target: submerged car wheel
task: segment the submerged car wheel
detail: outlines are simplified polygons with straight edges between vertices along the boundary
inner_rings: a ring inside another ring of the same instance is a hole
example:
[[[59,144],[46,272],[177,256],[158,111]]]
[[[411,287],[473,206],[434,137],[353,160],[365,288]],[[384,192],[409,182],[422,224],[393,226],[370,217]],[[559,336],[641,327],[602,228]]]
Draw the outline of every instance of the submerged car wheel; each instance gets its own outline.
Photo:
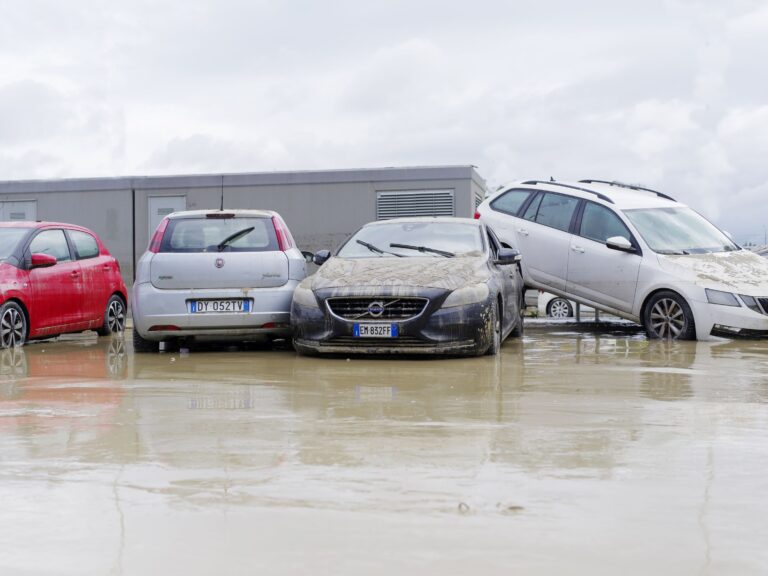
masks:
[[[106,336],[115,333],[122,333],[125,328],[125,305],[122,299],[116,295],[112,295],[107,304],[104,316],[104,324],[96,332],[101,336]]]
[[[652,296],[646,305],[644,312],[644,324],[649,338],[658,339],[673,339],[690,340],[695,338],[695,329],[693,315],[690,308],[684,298],[672,291],[661,291]]]
[[[159,348],[159,342],[147,340],[140,336],[136,329],[134,327],[133,332],[133,347],[135,353],[145,353],[158,352]]]
[[[27,328],[25,315],[20,306],[14,302],[8,302],[0,308],[0,348],[10,348],[23,345],[25,341]]]
[[[490,336],[490,343],[485,353],[487,355],[497,355],[501,346],[501,317],[499,311],[498,301],[494,299],[491,304],[489,314],[487,329]]]
[[[573,308],[568,300],[561,298],[552,299],[547,306],[547,316],[555,318],[568,318],[573,316]]]

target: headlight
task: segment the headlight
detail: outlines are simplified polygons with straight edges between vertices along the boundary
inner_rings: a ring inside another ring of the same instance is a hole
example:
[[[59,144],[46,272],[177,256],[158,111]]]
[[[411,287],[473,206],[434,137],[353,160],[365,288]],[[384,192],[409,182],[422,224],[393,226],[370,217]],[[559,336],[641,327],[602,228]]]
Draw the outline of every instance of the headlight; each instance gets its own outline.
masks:
[[[708,289],[704,289],[709,303],[714,304],[727,306],[740,307],[740,303],[734,294],[722,291]]]
[[[489,295],[489,289],[486,283],[481,283],[475,285],[463,287],[453,291],[447,298],[442,306],[444,308],[461,306],[485,301]]]
[[[317,308],[319,307],[313,291],[310,289],[305,288],[300,285],[294,290],[293,300],[295,304],[305,307],[310,307]]]

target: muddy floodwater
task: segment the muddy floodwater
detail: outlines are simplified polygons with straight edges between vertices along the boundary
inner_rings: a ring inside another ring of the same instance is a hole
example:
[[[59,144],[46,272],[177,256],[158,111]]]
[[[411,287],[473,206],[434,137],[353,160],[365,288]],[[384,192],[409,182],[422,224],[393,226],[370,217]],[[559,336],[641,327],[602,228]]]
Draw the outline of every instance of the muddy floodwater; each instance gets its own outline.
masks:
[[[409,574],[762,575],[768,573],[768,341],[650,342],[640,333],[593,333],[554,327],[529,327],[523,341],[506,340],[499,357],[441,360],[305,358],[283,350],[229,349],[134,355],[129,340],[74,338],[0,351],[0,575],[102,575]]]

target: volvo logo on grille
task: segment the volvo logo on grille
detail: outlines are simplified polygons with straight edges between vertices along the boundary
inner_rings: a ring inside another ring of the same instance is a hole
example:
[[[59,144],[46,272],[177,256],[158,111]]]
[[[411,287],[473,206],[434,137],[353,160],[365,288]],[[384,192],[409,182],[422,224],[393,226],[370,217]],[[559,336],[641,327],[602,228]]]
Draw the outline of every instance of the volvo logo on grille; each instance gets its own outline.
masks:
[[[223,258],[217,258],[215,261],[215,265],[217,268],[221,268],[224,266],[225,262]]]
[[[378,318],[382,316],[384,312],[385,308],[384,303],[380,301],[374,301],[369,304],[367,309],[370,316]]]

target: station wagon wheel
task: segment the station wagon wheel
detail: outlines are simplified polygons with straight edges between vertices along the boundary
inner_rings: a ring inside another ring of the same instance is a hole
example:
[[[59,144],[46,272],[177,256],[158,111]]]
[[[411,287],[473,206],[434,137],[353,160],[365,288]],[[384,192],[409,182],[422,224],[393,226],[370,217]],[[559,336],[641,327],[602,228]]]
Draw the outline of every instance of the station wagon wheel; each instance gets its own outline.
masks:
[[[672,291],[663,291],[656,294],[650,299],[645,308],[644,317],[645,327],[649,337],[655,339],[689,340],[694,338],[695,332],[694,319],[690,308],[684,298]]]
[[[121,297],[117,295],[112,295],[108,301],[104,315],[104,324],[97,331],[99,335],[105,336],[111,334],[120,333],[124,332],[126,316],[125,305]]]
[[[567,318],[573,316],[573,310],[569,301],[562,298],[555,298],[547,305],[547,315],[554,318]]]
[[[19,305],[14,302],[8,302],[0,308],[0,348],[10,348],[23,345],[26,337],[26,318],[23,311]]]

